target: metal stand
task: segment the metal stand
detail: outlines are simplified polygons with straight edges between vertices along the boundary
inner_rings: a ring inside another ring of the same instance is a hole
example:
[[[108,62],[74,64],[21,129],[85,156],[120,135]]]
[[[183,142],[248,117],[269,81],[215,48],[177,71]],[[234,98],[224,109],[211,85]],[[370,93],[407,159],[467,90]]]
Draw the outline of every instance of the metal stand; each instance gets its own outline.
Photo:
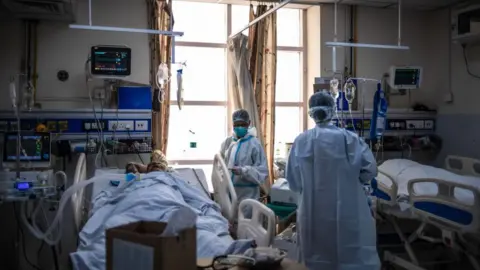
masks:
[[[405,250],[410,260],[404,259],[387,251],[384,252],[383,260],[393,265],[410,270],[425,270],[425,268],[421,267],[412,247],[412,243],[420,239],[435,244],[443,244],[447,247],[461,252],[466,255],[470,263],[474,270],[480,270],[480,265],[475,256],[462,247],[463,245],[456,239],[454,232],[448,232],[442,229],[443,239],[439,239],[431,237],[425,235],[425,229],[428,223],[424,222],[418,227],[418,229],[407,238],[400,228],[395,217],[385,217],[393,226],[395,231],[401,239]],[[434,262],[433,264],[447,263],[451,261],[443,261],[441,262]],[[452,244],[447,245],[448,241]],[[433,263],[424,263],[428,265]],[[447,238],[447,242],[443,240]],[[446,235],[451,237],[445,237]]]

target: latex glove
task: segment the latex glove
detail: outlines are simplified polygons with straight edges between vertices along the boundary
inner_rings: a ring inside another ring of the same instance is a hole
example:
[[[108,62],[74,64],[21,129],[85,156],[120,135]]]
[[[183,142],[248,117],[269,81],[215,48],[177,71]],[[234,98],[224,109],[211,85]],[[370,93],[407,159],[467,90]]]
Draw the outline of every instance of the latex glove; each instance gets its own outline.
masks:
[[[244,170],[242,169],[244,168],[238,167],[233,167],[231,170],[233,174],[238,175],[242,175]]]

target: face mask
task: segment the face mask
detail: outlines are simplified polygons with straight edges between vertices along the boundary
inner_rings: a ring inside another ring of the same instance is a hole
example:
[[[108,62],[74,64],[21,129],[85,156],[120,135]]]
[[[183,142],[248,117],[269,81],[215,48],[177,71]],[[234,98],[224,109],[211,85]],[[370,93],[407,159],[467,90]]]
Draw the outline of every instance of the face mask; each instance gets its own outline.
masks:
[[[240,138],[244,137],[248,132],[248,129],[245,127],[234,127],[234,131],[237,137]]]

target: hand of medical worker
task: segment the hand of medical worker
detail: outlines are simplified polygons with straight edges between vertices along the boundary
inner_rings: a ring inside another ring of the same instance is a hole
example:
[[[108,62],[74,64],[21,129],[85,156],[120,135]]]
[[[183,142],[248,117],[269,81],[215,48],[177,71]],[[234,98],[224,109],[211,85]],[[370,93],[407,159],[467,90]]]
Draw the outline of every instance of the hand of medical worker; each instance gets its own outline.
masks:
[[[242,175],[244,171],[244,168],[240,167],[233,167],[231,170],[233,174],[238,175]]]

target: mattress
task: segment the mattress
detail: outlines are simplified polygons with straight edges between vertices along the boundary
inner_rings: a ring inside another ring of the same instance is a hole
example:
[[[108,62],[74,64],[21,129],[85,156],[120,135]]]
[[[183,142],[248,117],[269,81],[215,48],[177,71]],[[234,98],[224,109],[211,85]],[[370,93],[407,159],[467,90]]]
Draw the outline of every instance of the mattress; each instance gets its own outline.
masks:
[[[432,178],[454,183],[462,184],[480,190],[480,177],[464,176],[453,173],[443,169],[421,164],[410,160],[402,159],[394,159],[386,161],[378,167],[379,172],[376,180],[389,187],[393,187],[391,181],[386,175],[387,175],[394,180],[398,187],[398,192],[397,196],[408,196],[408,183],[412,180],[422,178]],[[438,186],[434,183],[419,183],[414,186],[414,191],[419,195],[426,195],[435,196],[438,192]],[[456,187],[454,190],[454,197],[461,202],[472,206],[474,202],[474,194],[469,190]]]

